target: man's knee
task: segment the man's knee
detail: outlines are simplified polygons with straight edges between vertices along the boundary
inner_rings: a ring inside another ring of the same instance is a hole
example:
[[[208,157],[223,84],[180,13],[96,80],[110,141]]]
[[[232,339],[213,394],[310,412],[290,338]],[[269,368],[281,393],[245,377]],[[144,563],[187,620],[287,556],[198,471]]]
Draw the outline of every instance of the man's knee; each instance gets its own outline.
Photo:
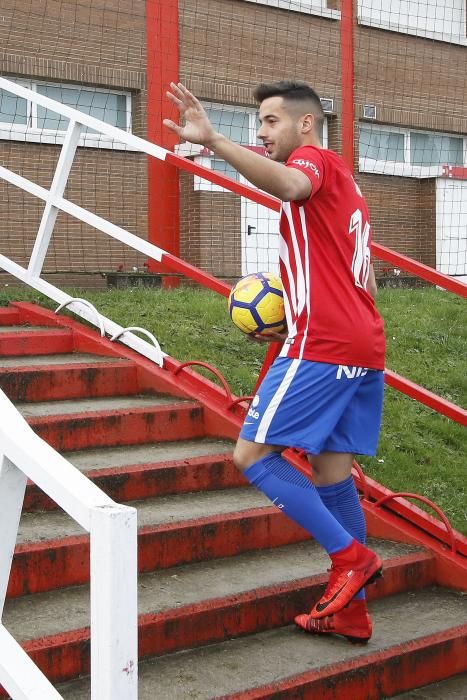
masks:
[[[233,460],[236,467],[242,472],[244,471],[256,461],[257,444],[240,439],[239,439],[235,447],[233,455]]]
[[[317,486],[324,486],[340,482],[348,478],[351,474],[354,456],[349,453],[324,452],[319,455],[308,455],[308,459],[312,466],[312,481]]]
[[[239,438],[233,453],[233,460],[236,467],[242,472],[243,472],[265,455],[280,449],[273,446],[256,443]]]

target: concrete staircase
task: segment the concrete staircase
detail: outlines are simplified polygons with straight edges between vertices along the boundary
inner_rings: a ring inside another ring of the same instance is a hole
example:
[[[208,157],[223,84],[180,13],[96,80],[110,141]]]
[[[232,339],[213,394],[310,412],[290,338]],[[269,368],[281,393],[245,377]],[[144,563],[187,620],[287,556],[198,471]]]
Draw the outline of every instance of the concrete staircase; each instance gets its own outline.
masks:
[[[308,698],[361,700],[392,697],[420,686],[432,685],[401,698],[467,698],[467,632],[467,598],[458,591],[436,586],[435,553],[416,545],[379,539],[371,541],[385,561],[385,577],[368,590],[375,633],[368,646],[355,646],[337,637],[317,638],[303,633],[291,624],[295,613],[306,611],[325,586],[327,558],[318,546],[243,480],[232,464],[231,449],[236,427],[227,428],[226,420],[216,421],[202,394],[194,399],[165,379],[162,371],[128,351],[122,352],[86,329],[78,343],[77,324],[44,315],[45,325],[24,325],[31,315],[20,308],[0,309],[0,385],[36,432],[117,501],[137,506],[139,529],[139,620],[140,698],[169,700],[221,698]],[[31,483],[27,489],[3,622],[57,687],[66,700],[89,699],[89,541],[85,532]]]

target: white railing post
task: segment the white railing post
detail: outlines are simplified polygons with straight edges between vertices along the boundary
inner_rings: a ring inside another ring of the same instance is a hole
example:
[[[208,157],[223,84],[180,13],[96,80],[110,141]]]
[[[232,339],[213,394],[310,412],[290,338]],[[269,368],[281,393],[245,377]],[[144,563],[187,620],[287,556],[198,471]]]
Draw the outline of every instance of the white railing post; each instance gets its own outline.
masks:
[[[137,509],[114,505],[110,507],[100,506],[93,509],[91,513],[91,700],[137,700],[138,654],[137,619]]]
[[[82,125],[74,120],[70,120],[52,182],[41,220],[28,268],[28,275],[35,277],[40,276],[49,245],[59,209],[53,202],[56,197],[61,198],[64,193],[82,130]]]
[[[137,700],[137,622],[137,514],[135,508],[117,504],[55,450],[36,435],[4,393],[0,391],[0,601],[2,611],[7,588],[26,484],[28,477],[90,534],[91,562],[91,686],[92,700]],[[59,700],[61,696],[28,655],[0,622],[0,683],[15,700]]]
[[[19,523],[21,515],[27,479],[26,475],[19,469],[4,455],[0,455],[0,621],[2,617],[13,556],[17,538]]]

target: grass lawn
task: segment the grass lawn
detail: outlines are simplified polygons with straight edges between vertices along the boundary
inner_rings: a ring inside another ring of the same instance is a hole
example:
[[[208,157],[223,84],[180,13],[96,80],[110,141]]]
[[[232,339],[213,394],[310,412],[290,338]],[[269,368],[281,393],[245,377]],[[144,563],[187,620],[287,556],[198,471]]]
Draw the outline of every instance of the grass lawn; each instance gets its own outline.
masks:
[[[225,375],[236,394],[250,394],[265,353],[264,347],[250,342],[231,325],[226,309],[226,299],[207,291],[183,288],[178,290],[116,290],[105,292],[86,292],[85,296],[105,315],[123,325],[138,325],[146,328],[155,334],[165,351],[180,360],[197,359],[212,363]],[[418,492],[435,501],[446,513],[455,527],[467,535],[466,461],[467,433],[463,427],[387,387],[383,428],[378,454],[375,458],[364,457],[361,462],[367,474],[392,489]],[[461,406],[467,406],[467,307],[464,301],[447,292],[426,288],[420,289],[381,289],[378,295],[378,306],[385,320],[388,345],[387,367]],[[6,305],[10,299],[36,301],[53,308],[51,302],[32,290],[5,288],[0,291],[0,305]]]

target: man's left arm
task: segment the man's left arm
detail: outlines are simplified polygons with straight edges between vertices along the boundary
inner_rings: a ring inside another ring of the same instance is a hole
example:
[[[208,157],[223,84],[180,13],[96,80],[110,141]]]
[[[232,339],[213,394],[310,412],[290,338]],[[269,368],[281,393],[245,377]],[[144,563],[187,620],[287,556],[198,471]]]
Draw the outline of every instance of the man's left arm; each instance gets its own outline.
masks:
[[[178,109],[185,122],[183,127],[168,119],[164,119],[164,124],[181,138],[189,142],[201,144],[213,151],[217,157],[224,159],[254,185],[283,201],[305,200],[310,196],[312,187],[310,180],[304,173],[298,170],[270,160],[231,141],[226,137],[215,131],[203,107],[197,98],[181,83],[176,84],[171,83],[172,93],[167,91],[167,97]]]

